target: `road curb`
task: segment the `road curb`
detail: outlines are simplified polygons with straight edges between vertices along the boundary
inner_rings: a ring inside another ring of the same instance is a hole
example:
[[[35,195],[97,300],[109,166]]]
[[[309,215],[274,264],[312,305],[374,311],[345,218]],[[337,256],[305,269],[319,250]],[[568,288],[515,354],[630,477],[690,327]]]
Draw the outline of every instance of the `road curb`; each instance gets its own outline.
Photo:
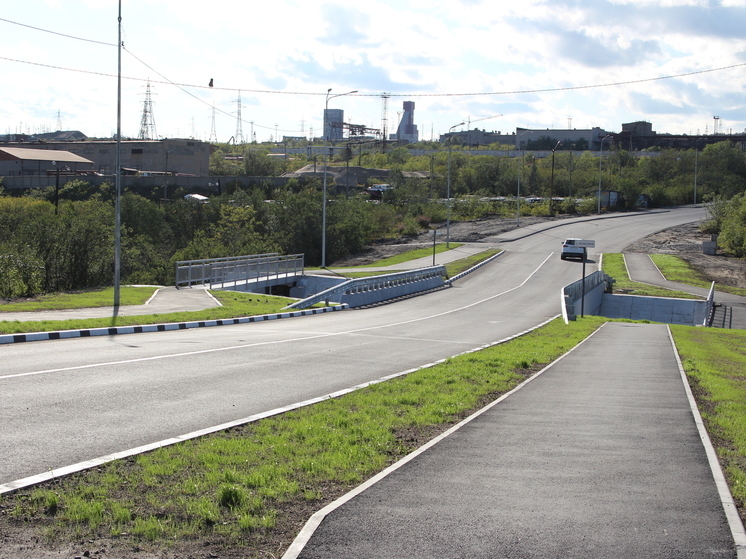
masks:
[[[0,345],[5,344],[89,337],[180,330],[205,327],[232,325],[290,318],[346,310],[349,305],[344,304],[334,306],[281,313],[226,319],[172,323],[166,323],[147,325],[95,328],[87,329],[0,335]]]

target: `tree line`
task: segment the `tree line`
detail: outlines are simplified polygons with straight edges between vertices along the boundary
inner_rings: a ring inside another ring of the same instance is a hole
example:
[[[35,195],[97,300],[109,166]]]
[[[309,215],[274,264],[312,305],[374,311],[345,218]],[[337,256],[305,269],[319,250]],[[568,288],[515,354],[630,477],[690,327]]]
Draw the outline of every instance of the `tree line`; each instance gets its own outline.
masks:
[[[711,219],[706,224],[708,231],[720,233],[720,247],[735,255],[746,257],[746,155],[726,142],[707,146],[702,152],[665,150],[652,157],[642,157],[623,151],[611,151],[601,159],[586,151],[580,155],[557,151],[554,157],[537,158],[530,152],[510,158],[467,153],[460,149],[441,149],[425,156],[413,155],[407,148],[397,147],[385,153],[360,147],[339,155],[337,162],[353,157],[360,166],[391,169],[388,181],[394,188],[385,192],[381,200],[372,201],[364,189],[350,190],[329,187],[327,198],[327,264],[354,253],[379,240],[417,234],[432,224],[444,223],[449,206],[453,220],[478,218],[488,215],[515,216],[518,181],[523,196],[564,198],[551,206],[547,203],[521,204],[521,215],[596,211],[597,189],[619,191],[623,208],[634,208],[643,194],[651,207],[708,201]],[[183,198],[187,191],[171,188],[169,202],[160,198],[162,190],[124,192],[121,201],[122,245],[121,275],[124,283],[172,284],[176,261],[273,252],[305,255],[306,265],[319,265],[321,257],[323,197],[321,181],[314,179],[304,183],[291,180],[281,189],[260,183],[246,190],[228,184],[206,204]],[[24,191],[0,190],[0,297],[8,298],[110,285],[113,281],[114,187],[107,183],[98,188],[78,178],[62,186],[57,199],[53,188]],[[211,171],[217,175],[277,176],[305,165],[311,160],[303,156],[287,159],[270,156],[266,150],[251,145],[240,158],[226,159],[221,149],[211,159]],[[428,171],[430,177],[418,179],[405,178],[403,171]]]

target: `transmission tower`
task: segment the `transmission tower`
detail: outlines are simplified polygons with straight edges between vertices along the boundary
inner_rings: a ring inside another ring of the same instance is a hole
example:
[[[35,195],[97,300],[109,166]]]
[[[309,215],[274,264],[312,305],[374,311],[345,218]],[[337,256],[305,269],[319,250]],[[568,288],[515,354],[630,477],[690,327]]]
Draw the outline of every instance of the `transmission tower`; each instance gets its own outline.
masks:
[[[214,104],[212,108],[211,123],[211,130],[208,142],[213,142],[217,143],[217,140],[215,124],[215,117],[216,111],[214,106]]]
[[[241,110],[242,106],[241,101],[241,93],[239,89],[237,100],[237,121],[235,137],[234,137],[236,144],[242,145],[245,143],[242,130],[242,114]]]
[[[151,93],[151,87],[148,80],[146,87],[145,99],[141,118],[140,131],[138,137],[141,140],[150,140],[157,139],[157,135],[153,112],[153,105]]]
[[[57,131],[61,131],[62,129],[62,127],[61,114],[59,109],[57,112]]]

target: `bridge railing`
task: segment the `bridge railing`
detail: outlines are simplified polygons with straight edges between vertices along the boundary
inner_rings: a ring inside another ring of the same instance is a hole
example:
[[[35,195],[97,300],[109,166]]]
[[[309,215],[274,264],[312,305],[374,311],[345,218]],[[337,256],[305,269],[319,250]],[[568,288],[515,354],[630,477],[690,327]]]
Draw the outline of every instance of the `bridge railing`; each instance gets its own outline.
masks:
[[[214,289],[228,289],[243,285],[254,280],[268,279],[279,280],[284,278],[300,276],[304,270],[304,254],[296,254],[295,255],[269,256],[268,257],[217,263],[212,268],[210,285]]]
[[[232,281],[241,280],[239,274],[243,274],[243,280],[259,277],[259,274],[286,273],[290,270],[297,271],[299,267],[301,273],[303,269],[303,255],[297,255],[281,256],[276,253],[267,253],[264,254],[208,259],[181,261],[176,262],[175,269],[175,283],[176,287],[198,284],[211,284],[218,283],[223,284],[230,277]]]
[[[306,308],[324,301],[327,305],[331,302],[346,303],[352,307],[384,301],[389,299],[435,288],[445,285],[446,268],[442,265],[415,270],[348,280],[333,287],[290,305],[286,308]]]

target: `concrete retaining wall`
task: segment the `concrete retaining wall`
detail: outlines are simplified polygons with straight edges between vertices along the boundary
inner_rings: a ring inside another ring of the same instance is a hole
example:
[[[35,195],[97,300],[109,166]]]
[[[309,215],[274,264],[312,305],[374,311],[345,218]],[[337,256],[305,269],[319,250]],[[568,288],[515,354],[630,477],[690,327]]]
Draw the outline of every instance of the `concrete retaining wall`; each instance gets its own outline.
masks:
[[[341,277],[306,275],[298,279],[295,287],[291,288],[289,295],[294,298],[303,299],[324,291],[347,281],[347,278]]]
[[[624,318],[638,320],[647,320],[664,323],[694,326],[703,325],[707,311],[707,301],[623,295],[603,294],[601,309],[596,314],[610,318]]]

